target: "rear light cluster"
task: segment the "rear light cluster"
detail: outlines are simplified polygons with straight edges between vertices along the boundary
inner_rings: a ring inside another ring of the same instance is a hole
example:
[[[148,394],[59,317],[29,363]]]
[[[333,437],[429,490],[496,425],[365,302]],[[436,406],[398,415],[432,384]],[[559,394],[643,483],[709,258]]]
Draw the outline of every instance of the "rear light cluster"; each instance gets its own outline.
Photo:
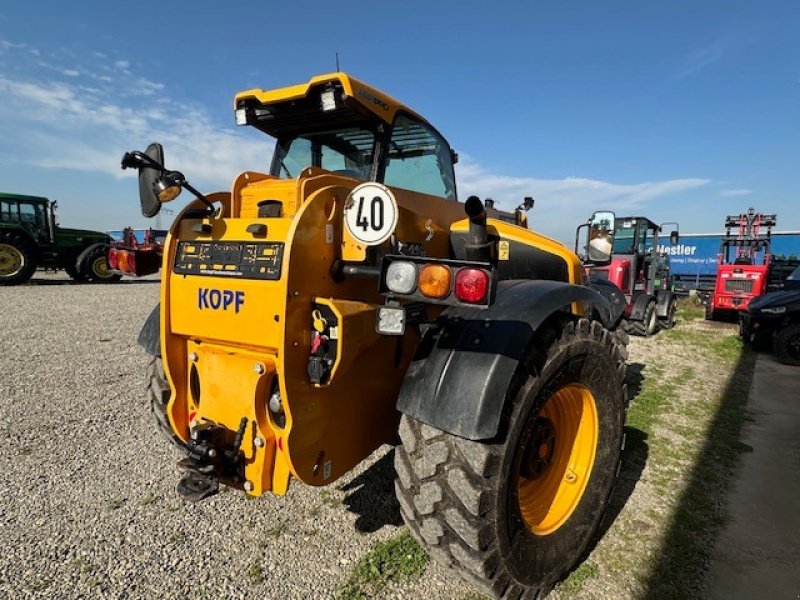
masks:
[[[456,261],[439,261],[433,262],[422,259],[409,260],[405,257],[385,257],[381,287],[383,292],[394,296],[407,296],[443,304],[461,304],[488,305],[491,297],[493,277],[490,265],[481,263],[473,264]]]

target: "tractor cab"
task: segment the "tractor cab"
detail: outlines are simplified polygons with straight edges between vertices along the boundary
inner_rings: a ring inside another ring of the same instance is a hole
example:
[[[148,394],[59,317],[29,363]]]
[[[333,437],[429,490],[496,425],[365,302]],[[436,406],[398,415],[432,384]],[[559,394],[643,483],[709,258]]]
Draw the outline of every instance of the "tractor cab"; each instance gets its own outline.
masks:
[[[55,203],[51,203],[47,198],[9,194],[0,194],[0,223],[9,226],[18,226],[26,232],[40,244],[48,245],[53,243],[55,225],[54,208]]]
[[[609,244],[610,262],[600,263],[585,260],[586,275],[594,285],[611,284],[623,294],[626,305],[624,314],[623,325],[628,332],[640,335],[651,335],[661,328],[671,328],[674,324],[675,300],[669,288],[669,255],[662,246],[661,234],[667,225],[673,225],[675,229],[671,231],[669,241],[671,245],[677,244],[679,235],[677,222],[659,225],[645,217],[622,217],[613,219],[613,233],[594,238],[590,228],[588,248],[594,242],[603,241]],[[576,236],[576,250],[579,242],[580,232],[585,224],[579,227]]]
[[[656,290],[666,288],[668,284],[669,262],[668,256],[660,251],[660,243],[659,239],[662,227],[645,217],[622,217],[615,221],[611,263],[607,266],[591,269],[590,275],[597,278],[607,279],[616,285],[625,295],[629,302],[641,293],[654,294]]]

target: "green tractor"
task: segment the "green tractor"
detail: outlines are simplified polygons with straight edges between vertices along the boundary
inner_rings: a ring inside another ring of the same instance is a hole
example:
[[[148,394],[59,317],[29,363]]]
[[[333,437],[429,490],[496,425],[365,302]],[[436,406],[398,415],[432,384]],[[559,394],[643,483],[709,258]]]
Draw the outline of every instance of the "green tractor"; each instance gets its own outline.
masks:
[[[106,247],[111,238],[105,233],[87,230],[63,228],[57,224],[55,215],[56,203],[42,197],[0,193],[0,285],[15,285],[24,283],[30,279],[37,268],[50,269],[64,269],[75,281],[107,282],[118,281],[120,276],[109,271],[106,255]]]

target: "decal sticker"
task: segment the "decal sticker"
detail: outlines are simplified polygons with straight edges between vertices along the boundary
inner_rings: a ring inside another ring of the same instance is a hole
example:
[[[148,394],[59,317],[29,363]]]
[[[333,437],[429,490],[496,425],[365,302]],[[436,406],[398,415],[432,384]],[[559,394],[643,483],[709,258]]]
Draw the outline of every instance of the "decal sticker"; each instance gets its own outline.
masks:
[[[510,248],[510,243],[506,240],[501,240],[498,244],[498,260],[505,261],[509,260]]]
[[[334,231],[333,224],[328,223],[325,227],[325,238],[326,244],[334,244]]]
[[[433,239],[434,235],[434,230],[432,226],[432,220],[428,219],[425,224],[425,228],[428,233],[425,240],[426,242],[430,242]]]
[[[330,478],[331,474],[332,466],[332,461],[329,460],[324,463],[323,468],[323,479],[327,479]]]
[[[351,192],[345,205],[344,216],[345,224],[352,237],[357,241],[367,246],[379,245],[388,239],[396,228],[398,217],[398,208],[393,193],[384,185],[373,182],[368,182],[358,186]]]
[[[234,313],[238,313],[245,300],[245,291],[224,290],[209,288],[198,288],[198,308],[202,310],[204,309],[219,310],[227,310],[233,305]]]

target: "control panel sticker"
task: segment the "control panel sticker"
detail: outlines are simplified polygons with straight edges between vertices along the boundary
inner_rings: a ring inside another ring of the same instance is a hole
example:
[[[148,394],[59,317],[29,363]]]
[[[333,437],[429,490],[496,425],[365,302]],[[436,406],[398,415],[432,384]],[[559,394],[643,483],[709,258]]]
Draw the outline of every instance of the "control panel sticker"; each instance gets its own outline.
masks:
[[[273,242],[215,242],[183,241],[178,244],[173,270],[176,274],[213,276],[245,279],[280,280],[284,244]]]

